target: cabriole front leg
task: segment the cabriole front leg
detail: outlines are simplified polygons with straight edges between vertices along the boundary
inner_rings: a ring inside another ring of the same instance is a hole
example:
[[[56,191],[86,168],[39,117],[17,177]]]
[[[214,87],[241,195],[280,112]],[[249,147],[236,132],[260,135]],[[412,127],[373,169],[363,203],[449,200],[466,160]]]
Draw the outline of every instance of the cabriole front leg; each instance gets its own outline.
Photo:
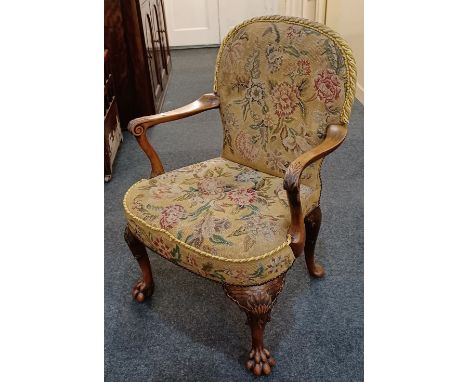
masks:
[[[142,278],[139,279],[132,289],[132,297],[139,302],[142,302],[153,294],[154,289],[154,285],[151,266],[145,246],[140,242],[130,230],[128,226],[125,227],[124,237],[130,250],[138,263],[142,273]]]
[[[269,350],[264,347],[263,337],[266,324],[270,319],[271,310],[276,300],[284,285],[284,274],[275,279],[259,286],[239,286],[224,284],[224,289],[229,298],[236,302],[239,306],[247,315],[247,324],[250,326],[252,339],[252,348],[248,355],[246,362],[246,368],[251,371],[257,376],[263,375],[270,375],[271,369],[276,363]]]

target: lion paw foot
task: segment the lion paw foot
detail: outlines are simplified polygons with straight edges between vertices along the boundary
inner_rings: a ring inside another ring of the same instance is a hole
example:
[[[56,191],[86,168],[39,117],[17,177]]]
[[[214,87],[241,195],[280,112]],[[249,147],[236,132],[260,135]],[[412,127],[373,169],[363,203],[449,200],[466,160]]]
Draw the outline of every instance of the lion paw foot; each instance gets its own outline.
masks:
[[[132,290],[132,295],[135,300],[139,302],[143,302],[146,298],[151,296],[153,293],[154,288],[154,284],[152,283],[148,285],[143,280],[139,280],[134,286]]]
[[[263,374],[268,376],[271,372],[271,367],[275,366],[276,362],[273,358],[270,353],[267,349],[263,348],[264,349],[252,349],[249,354],[249,358],[246,362],[246,368],[254,373],[254,375],[259,376]]]

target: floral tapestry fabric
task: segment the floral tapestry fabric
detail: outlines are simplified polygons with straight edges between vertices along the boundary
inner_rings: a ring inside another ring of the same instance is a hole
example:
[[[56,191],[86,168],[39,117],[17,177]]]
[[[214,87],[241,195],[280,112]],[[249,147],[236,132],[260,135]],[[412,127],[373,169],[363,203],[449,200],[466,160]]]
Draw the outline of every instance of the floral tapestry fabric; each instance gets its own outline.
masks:
[[[283,179],[222,158],[216,158],[138,182],[131,187],[124,198],[124,206],[131,231],[148,247],[167,259],[207,278],[236,285],[257,285],[272,279],[285,272],[292,264],[295,258],[288,244],[288,230],[290,223],[290,215],[286,193],[283,189]],[[319,191],[306,186],[301,186],[301,197],[304,214],[313,209],[318,203]]]
[[[329,124],[339,123],[346,95],[347,70],[343,53],[333,39],[313,28],[284,21],[264,21],[250,23],[236,30],[225,39],[218,55],[216,88],[221,101],[220,106],[224,132],[223,157],[273,175],[282,176],[292,160],[322,142]],[[316,189],[320,188],[320,160],[306,169],[302,176],[302,183]]]

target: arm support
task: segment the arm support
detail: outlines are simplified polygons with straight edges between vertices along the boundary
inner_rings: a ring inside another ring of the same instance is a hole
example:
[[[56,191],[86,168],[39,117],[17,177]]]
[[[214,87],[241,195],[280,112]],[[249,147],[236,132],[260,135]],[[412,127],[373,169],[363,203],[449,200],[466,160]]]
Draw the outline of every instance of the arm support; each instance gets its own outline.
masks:
[[[198,100],[197,100],[185,106],[168,112],[164,112],[159,114],[137,118],[129,122],[128,129],[136,138],[140,146],[148,157],[151,163],[151,177],[164,173],[164,170],[159,157],[147,138],[146,134],[146,130],[158,124],[183,118],[197,114],[201,112],[219,107],[219,97],[212,93],[202,95]]]
[[[297,258],[303,251],[305,242],[305,229],[300,197],[300,177],[305,168],[314,162],[324,157],[333,151],[341,145],[345,138],[347,133],[347,128],[343,125],[328,125],[326,137],[323,142],[311,150],[303,154],[297,158],[290,164],[285,173],[283,186],[287,193],[290,208],[291,218],[291,225],[289,230],[292,240],[290,245]]]

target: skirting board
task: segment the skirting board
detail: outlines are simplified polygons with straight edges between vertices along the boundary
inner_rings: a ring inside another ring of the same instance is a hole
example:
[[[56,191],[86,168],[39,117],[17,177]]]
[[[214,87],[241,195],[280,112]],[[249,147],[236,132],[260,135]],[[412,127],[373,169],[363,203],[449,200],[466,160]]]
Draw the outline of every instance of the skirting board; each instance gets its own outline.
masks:
[[[207,45],[188,45],[174,46],[170,46],[170,48],[171,50],[186,49],[207,48],[214,48],[218,47],[219,49],[220,44],[211,44]]]

